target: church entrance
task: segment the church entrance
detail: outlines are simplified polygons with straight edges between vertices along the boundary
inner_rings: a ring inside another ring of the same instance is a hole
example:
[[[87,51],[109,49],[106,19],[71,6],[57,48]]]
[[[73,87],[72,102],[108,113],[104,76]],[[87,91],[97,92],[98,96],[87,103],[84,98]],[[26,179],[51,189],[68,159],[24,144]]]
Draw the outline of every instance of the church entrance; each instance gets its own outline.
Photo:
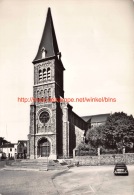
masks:
[[[47,138],[42,138],[38,143],[38,156],[42,157],[46,157],[50,155],[50,143]]]

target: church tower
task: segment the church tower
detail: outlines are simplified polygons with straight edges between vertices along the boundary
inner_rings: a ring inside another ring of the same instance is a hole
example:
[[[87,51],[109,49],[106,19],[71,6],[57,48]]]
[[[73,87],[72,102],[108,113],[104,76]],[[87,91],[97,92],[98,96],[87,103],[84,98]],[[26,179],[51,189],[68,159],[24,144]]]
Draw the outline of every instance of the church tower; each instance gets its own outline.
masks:
[[[64,98],[63,79],[63,74],[64,70],[65,70],[61,60],[61,54],[59,51],[55,32],[50,8],[48,8],[47,16],[45,25],[41,40],[37,54],[33,62],[34,68],[34,81],[33,92],[34,102],[30,106],[30,128],[28,138],[29,136],[29,155],[31,159],[48,156],[53,159],[57,159],[57,155],[62,155],[62,144],[63,146],[62,139],[62,110],[59,102],[46,101],[50,98],[60,98],[60,97]]]
[[[34,68],[34,79],[33,94],[34,102],[30,106],[30,126],[28,138],[28,155],[31,159],[35,159],[48,156],[49,159],[66,158],[72,157],[74,149],[83,141],[86,132],[88,128],[88,124],[72,110],[73,107],[66,102],[62,101],[66,99],[64,99],[63,74],[64,70],[65,70],[61,60],[61,54],[59,50],[56,37],[50,8],[49,8],[47,13],[46,22],[37,54],[33,62]],[[54,101],[60,98],[61,102]]]

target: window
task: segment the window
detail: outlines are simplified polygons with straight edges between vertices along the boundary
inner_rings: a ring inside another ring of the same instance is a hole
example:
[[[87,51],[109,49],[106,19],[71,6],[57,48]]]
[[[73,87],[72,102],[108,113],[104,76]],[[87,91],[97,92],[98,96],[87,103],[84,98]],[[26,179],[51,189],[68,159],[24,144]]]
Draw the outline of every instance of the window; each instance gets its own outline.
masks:
[[[43,90],[41,90],[41,98],[43,98]]]
[[[10,152],[12,152],[12,148],[10,148]]]
[[[47,77],[46,73],[46,69],[43,69],[43,80],[46,80],[47,79],[46,75]]]
[[[40,96],[40,92],[38,90],[37,92],[37,98],[41,97]]]
[[[47,89],[45,89],[44,92],[44,96],[47,100]]]
[[[50,81],[51,77],[51,69],[49,68],[45,69],[44,67],[43,71],[41,70],[39,70],[39,80],[40,82],[43,78],[43,80],[48,80],[49,79]]]
[[[42,58],[45,58],[45,51],[43,49],[42,54]]]
[[[50,117],[49,113],[47,111],[43,111],[40,115],[39,118],[41,123],[45,124],[46,123],[49,121]]]
[[[42,70],[39,70],[39,81],[43,80],[42,79]]]
[[[49,88],[48,91],[48,97],[51,98],[51,88]]]
[[[42,58],[45,58],[46,54],[46,52],[45,48],[42,48]]]
[[[51,69],[49,68],[47,68],[47,79],[51,79]]]

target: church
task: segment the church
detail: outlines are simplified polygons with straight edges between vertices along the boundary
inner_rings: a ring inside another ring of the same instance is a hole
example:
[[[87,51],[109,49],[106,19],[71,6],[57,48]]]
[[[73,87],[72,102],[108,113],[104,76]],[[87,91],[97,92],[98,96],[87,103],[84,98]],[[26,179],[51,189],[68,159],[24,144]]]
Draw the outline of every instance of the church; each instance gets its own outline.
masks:
[[[30,125],[28,137],[28,155],[30,159],[35,159],[43,157],[49,157],[49,159],[68,158],[73,156],[73,151],[84,139],[87,131],[90,126],[91,118],[85,119],[73,112],[73,107],[69,103],[62,101],[41,101],[39,100],[60,99],[64,99],[64,71],[65,69],[61,59],[61,53],[59,50],[54,27],[50,7],[48,9],[45,26],[43,32],[39,47],[35,59],[33,60],[34,72],[33,98],[36,100],[30,105]]]

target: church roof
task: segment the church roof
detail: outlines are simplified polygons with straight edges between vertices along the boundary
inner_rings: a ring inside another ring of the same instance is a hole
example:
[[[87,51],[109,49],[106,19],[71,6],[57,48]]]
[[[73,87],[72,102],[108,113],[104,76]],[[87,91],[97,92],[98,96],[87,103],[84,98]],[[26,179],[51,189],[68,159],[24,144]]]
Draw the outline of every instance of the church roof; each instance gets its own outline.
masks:
[[[55,56],[58,54],[59,54],[59,50],[58,46],[55,32],[53,22],[51,13],[51,9],[49,8],[48,7],[47,18],[46,16],[46,21],[44,29],[41,40],[37,54],[33,62],[37,61],[41,59],[42,59],[42,52],[44,49],[45,53],[45,58],[47,58]]]
[[[103,114],[93,115],[80,117],[87,122],[88,121],[91,119],[91,123],[101,123],[106,121],[108,116],[110,116],[110,113],[106,113],[108,114]]]

